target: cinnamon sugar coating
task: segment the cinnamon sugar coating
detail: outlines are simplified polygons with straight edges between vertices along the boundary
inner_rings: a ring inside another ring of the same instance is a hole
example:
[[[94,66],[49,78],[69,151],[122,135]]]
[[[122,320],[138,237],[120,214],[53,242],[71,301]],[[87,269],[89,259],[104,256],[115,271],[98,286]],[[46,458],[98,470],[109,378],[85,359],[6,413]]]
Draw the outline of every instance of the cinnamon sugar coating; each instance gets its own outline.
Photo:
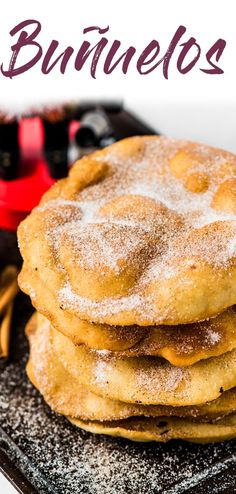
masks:
[[[174,325],[204,320],[219,313],[236,303],[236,197],[235,192],[236,158],[233,154],[200,144],[156,136],[129,138],[79,160],[71,170],[68,178],[58,182],[43,198],[40,204],[19,227],[19,243],[25,266],[20,278],[21,288],[29,294],[34,292],[34,283],[30,273],[36,270],[44,282],[51,290],[65,312],[96,323],[122,326]]]

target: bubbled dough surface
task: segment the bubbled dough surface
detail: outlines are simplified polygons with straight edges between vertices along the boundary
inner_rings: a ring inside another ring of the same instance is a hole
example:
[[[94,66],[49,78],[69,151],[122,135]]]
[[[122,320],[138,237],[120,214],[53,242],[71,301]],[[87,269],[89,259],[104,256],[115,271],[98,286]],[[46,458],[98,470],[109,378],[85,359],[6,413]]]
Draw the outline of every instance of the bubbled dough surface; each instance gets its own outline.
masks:
[[[64,310],[86,320],[114,325],[126,325],[177,324],[195,322],[217,314],[236,303],[236,267],[235,263],[236,229],[236,196],[235,192],[236,172],[236,157],[229,153],[199,144],[162,137],[138,137],[127,139],[84,158],[75,164],[67,179],[58,182],[44,197],[41,203],[21,225],[19,229],[20,248],[27,268],[38,271],[45,282],[51,288]],[[29,293],[35,289],[25,270],[20,278],[23,289]]]

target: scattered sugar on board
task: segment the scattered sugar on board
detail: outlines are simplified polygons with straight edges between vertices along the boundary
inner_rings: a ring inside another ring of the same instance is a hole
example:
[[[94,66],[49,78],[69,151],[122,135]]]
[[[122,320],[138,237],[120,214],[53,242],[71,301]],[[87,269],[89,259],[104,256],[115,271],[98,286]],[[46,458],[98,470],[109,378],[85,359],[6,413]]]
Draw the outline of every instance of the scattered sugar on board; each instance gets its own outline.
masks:
[[[235,488],[235,478],[227,472],[227,467],[236,466],[236,442],[232,441],[213,445],[196,445],[179,442],[173,442],[165,444],[139,444],[120,439],[92,435],[74,427],[65,419],[50,411],[26,377],[25,368],[27,357],[26,351],[27,347],[24,335],[24,325],[29,315],[29,307],[21,294],[16,305],[17,313],[13,324],[14,338],[11,350],[14,359],[0,373],[0,446],[7,444],[8,454],[37,488],[40,493],[67,494],[136,494],[180,494],[186,492],[189,488],[198,486],[198,494],[217,494],[227,488],[233,493]],[[200,482],[206,478],[213,477],[208,489],[204,482],[202,491]]]
[[[16,368],[14,374],[11,366],[8,370],[12,377],[12,381],[8,376],[10,392],[5,389],[5,393],[1,391],[1,400],[0,405],[1,417],[0,422],[4,429],[26,455],[21,466],[25,472],[38,487],[44,492],[44,483],[50,492],[64,494],[82,493],[87,494],[118,494],[138,492],[178,494],[199,483],[207,472],[211,473],[211,464],[216,466],[214,470],[215,475],[224,468],[224,464],[219,464],[219,446],[194,446],[188,444],[174,443],[168,445],[140,444],[134,444],[130,442],[113,438],[95,436],[73,428],[66,420],[50,411],[30,384],[26,383],[23,373]],[[223,446],[224,455],[230,454],[232,446],[228,443]]]

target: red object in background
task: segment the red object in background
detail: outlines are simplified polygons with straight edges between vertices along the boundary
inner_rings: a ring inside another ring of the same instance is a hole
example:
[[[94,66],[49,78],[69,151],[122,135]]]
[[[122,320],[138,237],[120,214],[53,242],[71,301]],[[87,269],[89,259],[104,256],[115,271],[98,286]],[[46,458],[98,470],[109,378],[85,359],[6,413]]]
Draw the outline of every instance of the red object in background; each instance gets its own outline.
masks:
[[[39,202],[44,192],[56,181],[50,177],[47,164],[43,156],[43,146],[44,136],[42,123],[40,118],[36,117],[21,120],[19,128],[19,143],[21,151],[21,160],[19,174],[16,180],[10,181],[0,180],[0,228],[16,231],[18,225]]]

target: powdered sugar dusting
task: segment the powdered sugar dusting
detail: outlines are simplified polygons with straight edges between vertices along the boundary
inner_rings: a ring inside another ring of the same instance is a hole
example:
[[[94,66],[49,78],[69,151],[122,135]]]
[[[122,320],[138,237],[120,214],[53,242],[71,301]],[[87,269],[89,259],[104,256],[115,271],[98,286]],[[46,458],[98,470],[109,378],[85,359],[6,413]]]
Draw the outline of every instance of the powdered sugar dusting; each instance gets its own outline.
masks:
[[[107,363],[101,360],[99,360],[95,368],[94,377],[96,383],[100,383],[101,384],[105,382],[107,378],[106,376],[107,371],[107,367],[108,367]]]
[[[149,283],[156,280],[173,278],[177,275],[180,263],[206,263],[216,268],[227,269],[236,255],[236,214],[213,208],[212,201],[222,181],[236,178],[236,159],[232,154],[197,144],[162,137],[145,141],[141,152],[125,157],[109,147],[106,156],[95,156],[94,160],[109,162],[110,173],[99,182],[84,189],[72,199],[54,199],[38,208],[39,212],[47,212],[48,229],[47,238],[54,250],[59,269],[64,269],[63,248],[70,254],[75,266],[80,265],[85,271],[92,269],[102,272],[107,269],[116,276],[133,263],[138,271],[138,276],[127,297],[116,299],[110,297],[95,304],[84,297],[80,297],[73,293],[70,276],[66,279],[66,285],[60,290],[59,299],[66,309],[77,306],[79,312],[90,306],[94,317],[131,308],[144,313],[147,319],[152,307],[152,301],[148,300],[145,288]],[[182,178],[174,176],[169,162],[182,148],[199,157],[194,163],[194,170],[187,170],[185,175],[191,179],[191,173],[207,176],[207,189],[200,193],[190,192]]]
[[[150,390],[155,384],[155,389],[158,389],[172,392],[178,388],[184,377],[186,380],[187,373],[186,368],[183,372],[183,369],[179,367],[174,366],[170,366],[170,363],[165,362],[157,375],[156,369],[154,368],[148,371],[148,373],[140,367],[137,373],[137,381],[140,386],[142,390]],[[167,371],[171,368],[171,372]]]
[[[217,332],[213,330],[209,329],[208,330],[206,334],[207,338],[208,339],[210,344],[217,344],[221,341],[221,337],[220,333]]]
[[[106,312],[109,306],[113,314],[118,313],[123,310],[131,310],[138,307],[142,305],[142,301],[141,296],[137,294],[131,295],[129,297],[111,298],[107,298],[101,301],[97,302],[85,297],[82,297],[76,294],[72,289],[72,288],[69,282],[59,291],[59,300],[64,310],[64,303],[70,310],[76,310],[76,307],[80,306],[85,310],[90,310],[98,315],[103,316]]]

